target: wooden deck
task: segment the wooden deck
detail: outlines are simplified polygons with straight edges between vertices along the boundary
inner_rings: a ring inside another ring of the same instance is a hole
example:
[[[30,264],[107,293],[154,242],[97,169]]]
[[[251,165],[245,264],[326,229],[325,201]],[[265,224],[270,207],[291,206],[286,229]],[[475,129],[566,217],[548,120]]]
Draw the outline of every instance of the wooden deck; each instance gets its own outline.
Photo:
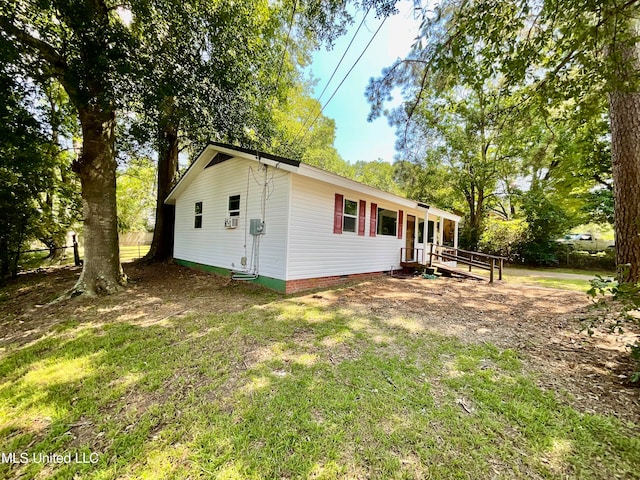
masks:
[[[503,269],[506,258],[474,251],[469,251],[452,247],[430,244],[430,252],[426,256],[423,248],[412,249],[404,247],[400,249],[400,263],[403,269],[412,269],[417,272],[423,270],[428,266],[437,267],[438,271],[446,275],[485,281],[493,283],[497,272],[498,280],[502,280]],[[488,277],[471,272],[472,268],[490,271]],[[462,268],[449,266],[444,262],[454,262],[458,265],[467,266],[468,270]]]
[[[437,268],[437,270],[447,276],[455,276],[477,280],[488,281],[488,277],[469,272],[462,269],[437,262],[433,262],[433,267]],[[401,262],[402,269],[412,269],[416,271],[422,271],[429,266],[416,262]]]
[[[459,268],[450,266],[437,262],[433,262],[433,267],[436,267],[439,271],[452,276],[460,276],[460,277],[483,281],[489,281],[489,278],[486,276],[479,275]]]
[[[403,268],[419,270],[425,268],[425,265],[420,263],[416,261],[410,261],[408,262],[401,262],[401,267]]]

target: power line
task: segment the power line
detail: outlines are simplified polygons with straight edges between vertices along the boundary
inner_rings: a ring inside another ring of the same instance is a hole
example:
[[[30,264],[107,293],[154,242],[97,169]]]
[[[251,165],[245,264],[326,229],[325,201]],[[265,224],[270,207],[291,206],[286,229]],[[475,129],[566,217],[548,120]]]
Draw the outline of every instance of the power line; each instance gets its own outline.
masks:
[[[287,34],[286,39],[284,45],[279,67],[278,72],[276,83],[274,91],[272,95],[272,102],[271,109],[273,109],[273,106],[279,85],[283,66],[287,50],[293,23],[297,7],[297,0],[294,0],[292,12],[289,22]]]
[[[290,39],[292,27],[294,22],[298,0],[294,0],[292,11],[288,24],[287,35],[283,47],[282,55],[281,55],[276,82],[273,90],[270,96],[271,98],[270,111],[273,111],[278,90],[282,74],[282,71]],[[267,139],[257,127],[254,131],[254,133],[262,142],[267,143]],[[250,139],[251,143],[255,145],[255,139]],[[256,156],[258,151],[256,147]]]
[[[388,17],[386,15],[383,20],[365,47],[359,56],[348,71],[325,104],[324,104],[309,126],[306,131],[300,139],[300,143],[306,136],[310,131],[313,125],[333,98],[344,82],[360,60],[371,44],[381,29],[385,22]],[[295,136],[292,142],[293,144],[297,139],[298,135]]]
[[[369,12],[371,8],[370,6],[365,14],[356,31],[352,37],[350,41],[338,63],[334,69],[331,75],[324,88],[317,99],[319,101],[320,101],[332,80],[345,57],[353,43],[360,29],[364,23]]]
[[[342,56],[333,71],[329,79],[326,83],[322,91],[317,99],[319,103],[323,96],[326,91],[339,68],[346,55],[351,47],[357,35],[365,21],[371,8],[371,5],[365,13],[360,23],[352,37]],[[310,119],[313,113],[309,113],[306,117],[303,123],[296,133],[294,139],[291,143],[294,141],[307,126]]]

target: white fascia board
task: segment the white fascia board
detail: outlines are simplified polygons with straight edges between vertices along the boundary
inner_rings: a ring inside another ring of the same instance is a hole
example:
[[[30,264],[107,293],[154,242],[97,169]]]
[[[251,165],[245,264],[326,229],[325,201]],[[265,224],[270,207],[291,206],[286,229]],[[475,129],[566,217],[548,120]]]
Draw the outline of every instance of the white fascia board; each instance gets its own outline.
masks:
[[[218,146],[208,145],[187,170],[165,200],[164,204],[175,204],[177,199],[198,174],[204,170],[206,166],[213,158],[218,153],[224,153],[230,155],[234,158],[240,158],[249,160],[264,164],[282,170],[290,172],[296,172],[299,168],[266,158],[259,158],[255,155],[248,154],[231,149]]]
[[[274,167],[278,169],[290,172],[297,172],[299,167],[292,166],[285,163],[263,157],[259,157],[254,154],[250,154],[242,152],[229,148],[218,146],[209,146],[217,152],[225,153],[232,156],[236,158],[240,158],[254,161],[256,162]]]
[[[192,164],[188,168],[184,175],[179,180],[175,187],[171,191],[163,203],[175,205],[176,200],[193,180],[205,167],[211,160],[217,151],[211,146],[207,146]]]
[[[432,215],[441,217],[458,222],[460,221],[461,217],[452,213],[442,210],[436,207],[430,206],[429,210],[429,214],[433,214]]]
[[[208,145],[188,169],[164,201],[168,204],[175,204],[176,200],[199,173],[203,171],[206,166],[218,152],[227,154],[235,158],[240,158],[260,163],[285,171],[299,174],[303,176],[327,183],[334,186],[359,192],[409,208],[420,210],[425,210],[430,214],[446,218],[458,222],[461,217],[432,206],[425,208],[415,201],[377,189],[353,180],[302,163],[297,167],[271,159],[260,157],[256,155],[217,145]]]
[[[304,176],[330,184],[334,186],[351,190],[379,198],[397,204],[414,209],[423,208],[418,206],[417,202],[368,186],[356,181],[304,164],[300,164],[297,173]]]

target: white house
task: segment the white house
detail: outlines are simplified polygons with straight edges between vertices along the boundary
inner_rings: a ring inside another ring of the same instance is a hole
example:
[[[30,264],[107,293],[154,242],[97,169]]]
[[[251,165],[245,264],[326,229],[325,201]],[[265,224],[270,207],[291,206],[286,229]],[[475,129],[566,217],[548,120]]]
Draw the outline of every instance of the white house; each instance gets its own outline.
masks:
[[[211,143],[199,156],[167,197],[166,202],[176,206],[174,259],[179,264],[255,282],[278,291],[287,293],[339,283],[349,279],[397,270],[405,260],[424,262],[431,244],[457,246],[459,216],[421,203],[406,199],[296,161],[231,145]]]

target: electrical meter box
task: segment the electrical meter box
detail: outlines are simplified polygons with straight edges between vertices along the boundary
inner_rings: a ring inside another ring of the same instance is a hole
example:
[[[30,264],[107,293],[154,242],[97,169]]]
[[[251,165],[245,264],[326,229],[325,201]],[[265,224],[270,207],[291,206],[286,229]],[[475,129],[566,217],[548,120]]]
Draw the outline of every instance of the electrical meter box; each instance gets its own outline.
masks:
[[[250,219],[250,234],[253,235],[262,235],[265,233],[266,229],[265,223],[260,219]]]

